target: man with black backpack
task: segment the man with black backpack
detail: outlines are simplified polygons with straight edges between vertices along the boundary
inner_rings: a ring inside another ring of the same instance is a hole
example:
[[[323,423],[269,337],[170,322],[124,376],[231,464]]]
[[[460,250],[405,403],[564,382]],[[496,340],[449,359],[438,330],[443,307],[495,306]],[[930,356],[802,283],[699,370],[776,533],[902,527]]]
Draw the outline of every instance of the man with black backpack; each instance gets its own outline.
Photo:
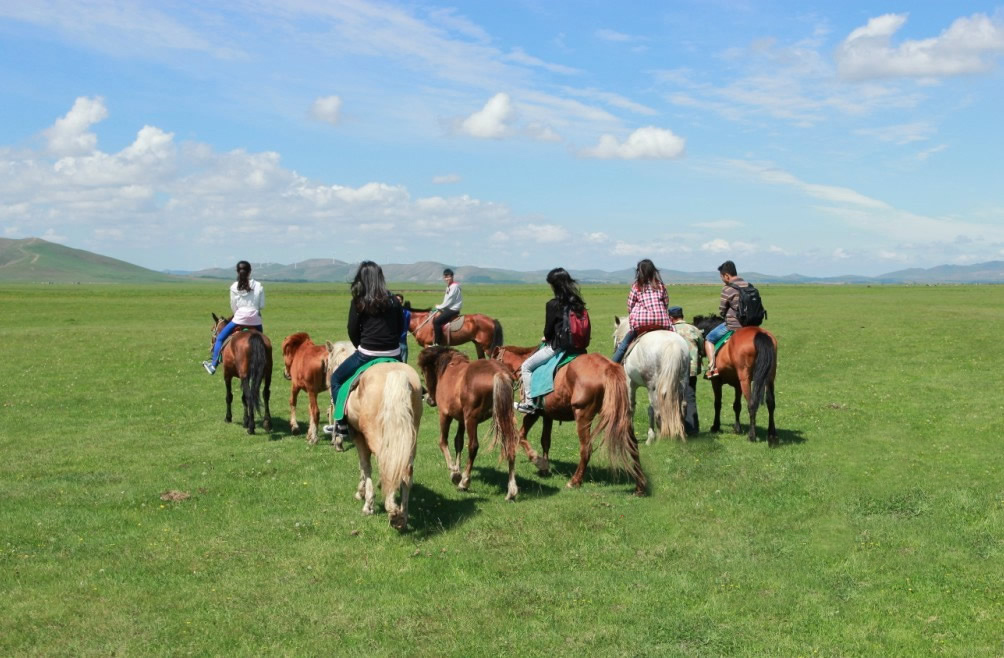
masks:
[[[734,261],[728,260],[717,267],[724,285],[720,297],[719,315],[724,318],[725,322],[712,329],[705,338],[705,348],[709,363],[709,367],[705,376],[709,378],[718,377],[718,371],[714,363],[715,345],[728,331],[734,331],[746,326],[759,326],[767,315],[762,305],[758,290],[739,276]]]

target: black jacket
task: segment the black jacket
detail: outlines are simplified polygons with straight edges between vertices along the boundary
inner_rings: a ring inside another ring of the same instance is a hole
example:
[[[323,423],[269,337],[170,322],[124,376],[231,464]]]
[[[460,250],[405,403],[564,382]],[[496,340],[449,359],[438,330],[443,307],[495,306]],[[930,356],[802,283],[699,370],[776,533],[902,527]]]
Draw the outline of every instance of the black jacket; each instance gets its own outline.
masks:
[[[545,324],[543,335],[546,343],[554,349],[560,349],[556,344],[558,336],[558,329],[565,312],[565,307],[558,298],[553,298],[546,303]]]
[[[350,340],[355,347],[375,351],[387,351],[399,348],[401,334],[405,330],[402,308],[396,298],[391,296],[385,309],[377,314],[370,314],[359,312],[354,301],[350,303],[348,322],[348,332]]]

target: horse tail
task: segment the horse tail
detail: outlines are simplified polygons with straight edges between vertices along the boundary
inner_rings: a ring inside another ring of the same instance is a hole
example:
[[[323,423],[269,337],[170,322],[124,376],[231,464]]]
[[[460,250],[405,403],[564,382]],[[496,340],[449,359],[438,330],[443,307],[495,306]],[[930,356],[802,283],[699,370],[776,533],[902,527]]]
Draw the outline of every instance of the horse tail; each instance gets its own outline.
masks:
[[[412,386],[408,372],[396,367],[387,375],[384,385],[377,425],[380,429],[380,452],[378,456],[382,490],[385,496],[397,490],[402,483],[410,481],[412,465],[417,443],[417,431],[415,413],[415,399],[419,394]]]
[[[755,357],[754,361],[751,386],[751,395],[749,403],[750,413],[754,413],[763,399],[766,386],[776,368],[776,348],[771,338],[766,332],[758,331],[754,338]]]
[[[656,392],[655,399],[650,401],[653,405],[660,421],[659,426],[659,437],[674,437],[685,441],[682,407],[685,402],[685,393],[687,370],[684,357],[686,352],[671,347],[663,351],[660,361],[660,365],[656,377]]]
[[[614,468],[627,474],[638,482],[640,487],[644,485],[645,477],[640,465],[637,442],[633,428],[633,420],[631,412],[627,378],[622,367],[611,362],[606,364],[602,374],[603,390],[603,400],[598,421],[592,434],[593,438],[601,433],[605,435],[604,441],[608,459]]]
[[[501,324],[496,318],[494,321],[494,327],[492,339],[489,351],[489,353],[492,353],[503,345],[503,329]]]
[[[259,390],[261,382],[265,374],[267,359],[267,352],[264,340],[261,334],[256,331],[250,331],[248,340],[250,356],[247,378],[242,379],[242,385],[246,387],[246,392],[250,407],[256,411],[260,411],[260,403]]]
[[[496,443],[500,444],[500,457],[505,460],[511,460],[515,458],[519,437],[514,418],[513,409],[513,377],[506,372],[497,372],[493,378],[492,438],[489,450],[493,450]]]

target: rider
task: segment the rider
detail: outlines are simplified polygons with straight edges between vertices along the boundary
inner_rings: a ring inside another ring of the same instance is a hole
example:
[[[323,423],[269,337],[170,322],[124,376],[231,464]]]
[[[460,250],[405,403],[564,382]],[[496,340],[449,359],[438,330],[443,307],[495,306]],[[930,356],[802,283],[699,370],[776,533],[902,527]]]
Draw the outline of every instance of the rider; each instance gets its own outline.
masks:
[[[545,323],[542,340],[543,344],[539,349],[523,362],[521,367],[522,401],[516,405],[516,409],[522,413],[535,413],[536,409],[529,401],[532,371],[549,360],[561,346],[557,344],[559,337],[558,327],[562,320],[567,308],[580,312],[586,307],[576,282],[564,268],[557,267],[551,270],[546,279],[554,294],[553,298],[546,303],[545,314]]]
[[[447,286],[444,296],[443,302],[435,307],[435,316],[433,321],[435,344],[440,345],[444,344],[443,331],[443,326],[454,319],[459,315],[463,303],[461,287],[454,280],[454,271],[447,267],[443,272],[443,278]]]
[[[400,360],[406,364],[408,357],[408,344],[407,339],[409,331],[411,315],[411,309],[410,302],[405,302],[403,295],[398,293],[394,295],[398,301],[402,308],[403,322],[403,330],[400,337]]]
[[[719,375],[715,362],[715,344],[729,331],[735,331],[742,327],[738,319],[739,293],[733,286],[745,287],[749,285],[745,280],[738,276],[736,267],[733,261],[727,260],[718,267],[721,279],[725,285],[722,289],[720,297],[719,314],[726,321],[710,331],[705,338],[705,349],[709,364],[705,377],[709,379]]]
[[[673,325],[667,312],[668,295],[658,270],[650,259],[643,259],[637,263],[635,280],[627,298],[629,330],[617,347],[611,359],[616,363],[620,363],[631,342],[637,335],[640,329],[672,329]]]
[[[700,373],[704,339],[703,333],[695,326],[685,321],[682,307],[674,306],[667,309],[673,325],[673,329],[687,341],[690,355],[690,367],[686,392],[686,412],[684,420],[684,426],[687,434],[696,434],[699,430],[699,420],[697,408],[696,391],[697,378]]]
[[[337,399],[339,388],[365,363],[380,357],[400,357],[400,337],[402,332],[403,318],[402,309],[396,297],[388,292],[381,267],[373,261],[362,261],[350,289],[352,297],[348,315],[348,334],[351,342],[358,349],[336,368],[330,377],[330,389],[333,405]],[[343,418],[332,428],[334,433],[344,438],[348,433],[348,426]]]
[[[265,305],[265,296],[264,289],[261,283],[249,277],[252,270],[249,261],[241,260],[236,265],[237,278],[230,288],[230,306],[233,312],[232,318],[218,334],[212,350],[211,360],[201,362],[203,366],[210,375],[215,374],[216,368],[220,360],[220,354],[225,341],[234,330],[239,327],[253,328],[263,333],[263,326],[261,312]]]

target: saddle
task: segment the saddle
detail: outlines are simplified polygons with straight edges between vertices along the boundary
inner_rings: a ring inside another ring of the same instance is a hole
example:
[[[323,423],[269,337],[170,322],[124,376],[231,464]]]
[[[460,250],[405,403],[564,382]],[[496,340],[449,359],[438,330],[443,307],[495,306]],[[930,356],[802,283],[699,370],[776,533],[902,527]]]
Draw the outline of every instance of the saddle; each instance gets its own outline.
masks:
[[[717,354],[720,349],[725,345],[735,332],[734,330],[730,330],[725,333],[715,344],[714,353]]]
[[[379,357],[365,363],[356,370],[352,375],[339,389],[337,398],[334,402],[334,409],[333,416],[335,421],[342,421],[345,417],[345,405],[350,393],[358,387],[359,381],[359,377],[369,368],[379,363],[384,363],[388,362],[397,363],[401,363],[398,359],[390,357]]]
[[[554,390],[554,382],[557,371],[583,353],[577,352],[568,352],[558,351],[548,360],[531,372],[531,380],[528,398],[532,400],[537,407],[543,407],[542,398]]]
[[[447,324],[443,325],[443,330],[445,346],[451,345],[451,333],[462,329],[465,317],[464,315],[458,315],[456,318]]]

